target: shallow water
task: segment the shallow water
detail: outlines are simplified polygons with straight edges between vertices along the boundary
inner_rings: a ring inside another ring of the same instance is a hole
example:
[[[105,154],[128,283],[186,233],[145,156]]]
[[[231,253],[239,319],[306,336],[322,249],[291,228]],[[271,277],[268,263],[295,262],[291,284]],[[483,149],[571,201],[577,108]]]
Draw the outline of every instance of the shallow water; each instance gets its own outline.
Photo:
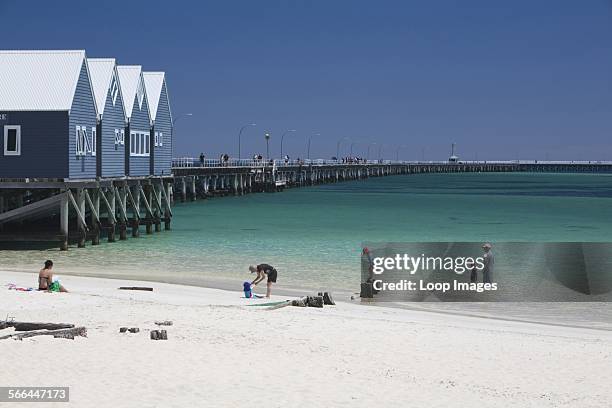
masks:
[[[360,246],[361,242],[412,241],[579,241],[612,242],[612,175],[536,174],[431,174],[395,176],[289,190],[276,194],[259,194],[214,199],[175,205],[172,231],[115,243],[60,252],[56,249],[0,250],[0,268],[38,271],[45,258],[54,259],[58,272],[138,277],[181,283],[211,285],[220,280],[238,285],[249,276],[247,269],[248,264],[266,262],[278,267],[280,286],[358,290],[360,278]]]

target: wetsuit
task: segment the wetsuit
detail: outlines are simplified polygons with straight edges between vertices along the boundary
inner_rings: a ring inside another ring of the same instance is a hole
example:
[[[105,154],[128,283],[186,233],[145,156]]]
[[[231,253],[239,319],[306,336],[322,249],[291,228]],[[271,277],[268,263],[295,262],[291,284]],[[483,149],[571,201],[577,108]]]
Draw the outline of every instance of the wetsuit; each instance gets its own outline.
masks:
[[[266,264],[260,264],[258,265],[257,266],[257,272],[264,272],[267,276],[267,281],[270,282],[275,283],[277,279],[277,272],[275,268],[270,265]]]

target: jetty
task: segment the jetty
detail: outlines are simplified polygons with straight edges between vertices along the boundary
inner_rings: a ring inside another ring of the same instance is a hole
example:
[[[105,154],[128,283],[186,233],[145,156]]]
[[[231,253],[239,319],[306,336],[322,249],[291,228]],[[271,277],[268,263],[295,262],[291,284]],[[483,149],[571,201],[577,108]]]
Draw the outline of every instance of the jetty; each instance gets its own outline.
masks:
[[[612,173],[612,162],[596,161],[444,161],[414,162],[385,160],[350,162],[335,160],[251,160],[239,159],[201,161],[195,158],[174,158],[172,162],[172,174],[165,176],[131,176],[85,180],[28,178],[22,179],[0,179],[0,245],[19,241],[56,243],[65,251],[71,243],[83,248],[88,240],[93,245],[99,245],[103,237],[109,242],[139,237],[143,228],[145,234],[151,234],[170,229],[175,201],[183,202],[222,196],[266,192],[279,192],[285,189],[387,176],[435,173],[499,173],[504,172],[561,173]]]
[[[509,172],[559,173],[612,173],[612,161],[452,161],[426,161],[421,162],[378,160],[365,160],[350,162],[339,160],[260,160],[230,159],[226,161],[218,160],[200,160],[191,157],[173,158],[172,169],[174,187],[172,197],[177,196],[181,202],[216,196],[237,195],[259,192],[276,192],[289,188],[396,175],[432,173],[476,173]]]

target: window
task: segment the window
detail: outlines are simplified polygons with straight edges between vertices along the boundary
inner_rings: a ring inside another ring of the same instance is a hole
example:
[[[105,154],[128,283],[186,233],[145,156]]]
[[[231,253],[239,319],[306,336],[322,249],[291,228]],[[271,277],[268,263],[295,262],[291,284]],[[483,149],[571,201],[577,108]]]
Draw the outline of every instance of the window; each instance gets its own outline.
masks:
[[[130,133],[131,144],[130,145],[130,156],[150,156],[150,133],[146,132],[135,131]]]
[[[120,141],[121,145],[125,145],[125,130],[123,129],[121,129],[120,134],[121,132],[121,137]]]
[[[110,89],[113,106],[116,104],[116,100],[118,95],[119,90],[117,81],[116,76],[117,75],[113,74],[112,81]]]
[[[97,131],[95,127],[92,127],[91,130],[91,155],[94,156],[96,155],[97,143]]]
[[[88,145],[89,143],[87,136],[86,127],[76,126],[76,156],[85,156],[87,151],[91,151],[91,149]]]
[[[21,129],[20,125],[5,125],[4,128],[4,156],[20,156],[21,152]]]
[[[157,147],[162,147],[163,145],[163,133],[161,132],[155,132],[154,141],[154,145]]]

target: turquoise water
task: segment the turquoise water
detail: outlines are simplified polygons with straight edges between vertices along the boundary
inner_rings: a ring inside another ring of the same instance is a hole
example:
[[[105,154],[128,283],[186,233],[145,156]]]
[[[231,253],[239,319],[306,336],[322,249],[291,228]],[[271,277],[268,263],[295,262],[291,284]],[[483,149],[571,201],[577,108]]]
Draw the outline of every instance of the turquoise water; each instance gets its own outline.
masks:
[[[388,177],[288,190],[282,193],[220,198],[176,205],[174,211],[173,230],[122,242],[61,252],[55,249],[41,250],[0,250],[0,264],[3,269],[38,270],[44,259],[51,258],[56,264],[57,272],[138,277],[191,284],[214,285],[221,281],[239,284],[247,277],[248,264],[267,262],[279,269],[279,286],[295,287],[357,289],[360,276],[360,243],[372,241],[612,241],[612,175],[480,174],[425,174]]]

